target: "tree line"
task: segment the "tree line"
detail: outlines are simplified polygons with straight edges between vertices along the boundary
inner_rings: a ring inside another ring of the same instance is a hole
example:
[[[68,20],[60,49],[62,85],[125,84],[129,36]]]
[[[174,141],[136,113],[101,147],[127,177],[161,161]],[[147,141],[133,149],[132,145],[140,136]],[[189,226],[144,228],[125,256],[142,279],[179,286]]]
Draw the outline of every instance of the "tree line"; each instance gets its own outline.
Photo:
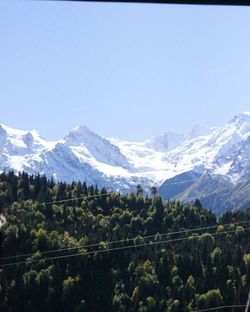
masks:
[[[175,201],[163,201],[154,187],[151,196],[143,196],[142,186],[137,186],[134,193],[124,194],[117,192],[109,192],[96,186],[88,186],[83,182],[59,183],[40,175],[30,176],[24,172],[17,175],[11,172],[0,174],[0,208],[8,222],[1,228],[0,306],[0,310],[8,312],[23,311],[29,312],[68,311],[76,312],[85,311],[150,311],[183,312],[215,307],[223,305],[237,305],[246,303],[250,282],[250,250],[249,231],[250,209],[243,211],[227,212],[218,219],[211,211],[203,209],[198,199],[193,206]],[[62,201],[71,198],[81,198],[71,201]],[[190,229],[208,228],[203,230],[190,231]],[[89,254],[77,256],[73,255],[86,252]],[[164,244],[160,244],[164,240],[169,240]],[[176,233],[167,235],[163,233]]]

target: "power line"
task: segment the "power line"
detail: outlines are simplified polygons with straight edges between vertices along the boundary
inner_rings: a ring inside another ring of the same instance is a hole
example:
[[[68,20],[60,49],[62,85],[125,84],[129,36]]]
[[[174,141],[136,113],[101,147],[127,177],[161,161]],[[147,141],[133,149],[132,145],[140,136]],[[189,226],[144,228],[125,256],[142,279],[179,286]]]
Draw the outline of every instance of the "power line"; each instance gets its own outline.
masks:
[[[103,194],[99,194],[87,196],[76,197],[70,198],[59,200],[52,201],[46,202],[42,202],[38,204],[43,205],[44,205],[60,203],[68,202],[78,200],[82,200],[90,198],[101,197],[117,193],[114,191],[111,192],[108,192]],[[192,179],[188,180],[180,181],[178,182],[168,183],[168,185],[173,185],[180,184],[192,181],[197,181],[197,179]]]
[[[137,236],[132,238],[119,240],[102,242],[103,243],[110,245],[118,243],[124,243],[122,242],[128,243],[126,242],[132,241],[138,238],[142,239],[146,239],[153,238],[157,235],[159,235],[162,237],[169,235],[173,235],[192,232],[206,230],[216,228],[220,225],[219,223],[218,225],[189,229],[179,231],[162,233],[157,233],[153,235],[141,236]],[[100,243],[95,243],[93,244],[89,244],[81,245],[76,247],[62,248],[44,251],[40,252],[41,255],[49,254],[49,253],[66,251],[70,250],[74,250],[83,248],[87,248],[100,246]],[[10,259],[30,256],[34,255],[35,252],[31,253],[29,253],[4,257],[1,258],[1,260],[5,260]],[[223,226],[237,225],[250,223],[250,220],[246,221],[244,221],[233,223],[221,224]]]
[[[111,195],[112,194],[116,194],[116,192],[115,191],[109,192],[103,194],[99,194],[86,196],[76,197],[59,200],[38,203],[38,205],[42,205],[47,206],[45,205],[53,204],[64,203],[78,200],[82,200],[90,198],[102,197]],[[177,182],[167,183],[167,186],[174,185],[182,184],[185,183],[193,181],[198,181],[198,179],[187,179],[189,180],[185,180]],[[217,209],[216,209],[212,212],[216,213]],[[224,188],[225,190],[229,188]]]
[[[60,203],[67,202],[71,201],[80,200],[91,198],[107,196],[112,194],[116,192],[106,192],[108,193],[100,194],[93,195],[87,196],[77,197],[60,200],[47,202],[44,202],[38,204],[44,205]]]
[[[80,200],[82,200],[90,198],[101,197],[117,193],[115,191],[111,191],[103,194],[99,194],[87,196],[76,197],[59,200],[37,203],[40,205],[45,205],[61,203],[73,201]],[[186,180],[177,182],[168,183],[168,185],[173,185],[180,184],[192,181],[197,181],[197,179],[188,179],[190,180]]]
[[[249,292],[246,306],[245,311],[245,312],[249,312],[250,302],[250,289]]]
[[[171,185],[180,184],[189,182],[193,181],[197,181],[200,179],[195,178],[197,179],[192,179],[184,180],[177,182],[172,182],[168,183],[167,180],[163,183],[165,184],[166,182],[166,186]]]
[[[211,308],[204,309],[200,310],[194,310],[190,312],[199,312],[212,311],[221,309],[234,308],[242,308],[246,306],[244,305],[228,305],[226,306],[219,306]]]
[[[78,200],[82,200],[90,198],[100,197],[107,196],[112,194],[116,194],[116,192],[115,191],[109,192],[103,194],[99,194],[87,196],[76,197],[59,200],[37,203],[40,205],[44,205],[60,203],[68,202]],[[176,185],[185,183],[193,181],[198,181],[198,179],[190,179],[188,180],[183,180],[183,181],[167,183],[167,186],[172,185]]]
[[[162,241],[152,242],[135,245],[124,246],[92,251],[79,253],[77,254],[71,254],[60,256],[56,256],[54,257],[37,259],[24,261],[15,262],[3,264],[0,264],[0,267],[4,267],[22,264],[29,264],[41,261],[47,261],[67,258],[80,256],[89,255],[102,253],[128,249],[133,248],[143,247],[161,244],[174,242],[178,242],[192,238],[195,239],[200,238],[200,236],[190,236],[188,237],[175,239]],[[238,230],[230,230],[232,231],[228,231],[211,234],[209,235],[214,236],[221,235],[235,232]],[[250,230],[250,226],[249,228],[245,228],[244,230]]]
[[[115,192],[106,192],[108,193],[92,195],[88,196],[77,197],[69,198],[61,200],[52,201],[48,202],[38,202],[35,204],[39,205],[43,205],[45,206],[50,204],[54,204],[67,202],[79,200],[84,200],[84,199],[100,197],[108,196],[112,194],[115,194]],[[24,205],[26,206],[22,208],[32,208],[32,206],[28,206]],[[30,200],[32,199],[27,199]],[[21,202],[16,202],[19,203]],[[5,218],[4,215],[3,217]]]

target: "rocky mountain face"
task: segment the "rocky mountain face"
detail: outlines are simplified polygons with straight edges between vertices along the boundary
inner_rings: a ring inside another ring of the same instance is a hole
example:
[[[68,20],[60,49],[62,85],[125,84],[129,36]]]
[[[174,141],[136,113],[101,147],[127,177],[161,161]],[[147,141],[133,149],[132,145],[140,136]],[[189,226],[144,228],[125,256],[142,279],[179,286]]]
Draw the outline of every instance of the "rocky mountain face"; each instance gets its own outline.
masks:
[[[167,156],[170,156],[172,161],[176,161],[176,166],[188,165],[191,169],[191,163],[195,164],[190,171],[182,170],[185,172],[165,181],[159,188],[159,193],[165,198],[169,198],[184,201],[193,201],[197,198],[199,198],[204,207],[210,208],[218,214],[229,210],[233,210],[250,207],[250,113],[243,113],[236,116],[227,124],[223,127],[219,128],[215,128],[207,135],[197,137],[196,139],[187,141]],[[185,179],[191,176],[196,178],[185,183]],[[174,184],[175,180],[181,182],[180,184]],[[195,150],[197,156],[194,158]]]
[[[199,126],[195,126],[189,135],[179,134],[168,132],[160,136],[139,142],[134,142],[111,138],[104,138],[94,133],[84,126],[77,127],[70,131],[62,140],[53,142],[45,140],[35,130],[27,131],[13,129],[0,124],[0,170],[26,171],[31,174],[40,173],[60,181],[67,181],[78,180],[110,189],[116,189],[124,192],[134,190],[137,184],[141,184],[145,191],[149,192],[152,185],[158,186],[158,192],[165,198],[189,201],[199,198],[204,206],[220,213],[228,209],[238,209],[250,206],[249,184],[250,178],[250,112],[238,114],[224,126],[209,129]]]
[[[161,196],[166,199],[169,198],[179,200],[182,202],[194,202],[196,198],[200,199],[202,205],[214,211],[218,215],[220,215],[226,211],[229,210],[245,209],[250,207],[250,185],[249,178],[241,181],[241,180],[234,184],[227,176],[207,173],[204,175],[197,175],[195,179],[188,182],[182,181],[180,176],[168,180],[161,185],[158,191]],[[173,179],[181,181],[181,184],[175,186],[172,182]]]

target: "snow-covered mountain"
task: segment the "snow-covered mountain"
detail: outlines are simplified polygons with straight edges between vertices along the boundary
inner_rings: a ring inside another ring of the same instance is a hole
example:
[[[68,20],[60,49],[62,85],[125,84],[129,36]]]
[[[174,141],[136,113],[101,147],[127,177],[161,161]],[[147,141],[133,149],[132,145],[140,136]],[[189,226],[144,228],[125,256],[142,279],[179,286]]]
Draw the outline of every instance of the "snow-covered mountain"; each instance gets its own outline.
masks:
[[[35,130],[27,131],[13,129],[4,125],[0,125],[0,171],[13,169],[16,173],[23,170],[31,174],[39,173],[44,174],[55,179],[69,182],[73,180],[85,181],[89,184],[94,184],[123,191],[134,190],[137,184],[142,184],[145,190],[149,190],[152,185],[159,186],[161,194],[167,198],[178,198],[182,200],[192,200],[195,194],[202,194],[194,191],[199,188],[205,195],[207,182],[213,190],[213,185],[228,185],[228,190],[241,183],[248,183],[250,179],[250,112],[238,114],[224,126],[207,129],[201,126],[195,126],[189,134],[177,134],[169,132],[157,137],[138,142],[126,141],[114,138],[104,138],[94,133],[84,126],[77,127],[71,131],[60,141],[48,141],[41,137]],[[200,181],[199,187],[194,183],[185,183],[189,176]],[[208,177],[203,175],[209,172]]]
[[[69,133],[65,138],[65,144],[72,149],[75,154],[80,158],[84,159],[85,158],[93,158],[97,161],[101,163],[106,164],[113,166],[122,168],[129,169],[130,166],[125,156],[120,152],[119,148],[111,143],[107,140],[97,135],[84,126],[81,126],[76,128],[69,132]]]

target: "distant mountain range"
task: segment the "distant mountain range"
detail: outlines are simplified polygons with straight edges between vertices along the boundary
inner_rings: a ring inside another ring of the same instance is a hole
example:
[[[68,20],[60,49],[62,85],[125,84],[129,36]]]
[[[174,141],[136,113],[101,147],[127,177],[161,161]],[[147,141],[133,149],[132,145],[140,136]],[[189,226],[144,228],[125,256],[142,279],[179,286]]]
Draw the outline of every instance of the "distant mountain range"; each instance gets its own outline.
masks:
[[[78,180],[110,189],[114,189],[124,192],[135,191],[137,184],[141,184],[146,192],[150,192],[150,186],[158,186],[158,192],[166,199],[175,199],[183,201],[192,201],[196,198],[200,199],[205,208],[210,208],[219,214],[226,210],[250,207],[250,112],[238,114],[224,126],[207,129],[196,125],[189,135],[179,134],[168,132],[160,136],[139,142],[133,142],[112,138],[104,138],[94,133],[84,126],[79,126],[68,133],[62,141],[48,141],[41,137],[35,130],[27,131],[13,129],[4,125],[0,125],[0,171],[13,170],[17,172],[24,170],[30,174],[40,173],[59,181],[67,181]]]

